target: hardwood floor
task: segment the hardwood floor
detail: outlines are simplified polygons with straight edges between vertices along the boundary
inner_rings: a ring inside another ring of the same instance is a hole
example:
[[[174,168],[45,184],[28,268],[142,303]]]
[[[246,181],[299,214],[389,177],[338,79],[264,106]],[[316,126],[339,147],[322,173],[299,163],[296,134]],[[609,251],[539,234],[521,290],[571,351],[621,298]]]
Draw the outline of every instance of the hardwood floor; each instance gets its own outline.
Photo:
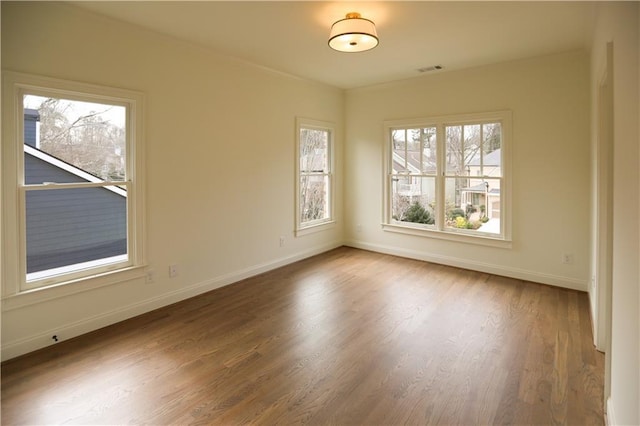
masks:
[[[603,355],[593,348],[587,294],[522,281],[343,247],[39,351],[2,364],[2,424],[27,424],[355,424],[603,424]]]

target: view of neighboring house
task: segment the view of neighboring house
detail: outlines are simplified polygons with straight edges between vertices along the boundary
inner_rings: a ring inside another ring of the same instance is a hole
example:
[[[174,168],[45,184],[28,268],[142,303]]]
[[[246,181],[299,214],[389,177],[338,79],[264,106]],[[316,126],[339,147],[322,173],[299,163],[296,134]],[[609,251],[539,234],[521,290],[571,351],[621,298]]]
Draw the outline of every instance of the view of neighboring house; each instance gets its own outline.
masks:
[[[472,205],[476,211],[481,214],[481,206],[485,206],[485,210],[484,215],[490,219],[500,219],[500,181],[496,179],[491,181],[477,177],[482,175],[482,170],[484,170],[484,175],[490,177],[501,177],[501,149],[499,148],[483,156],[482,165],[479,157],[475,158],[469,163],[467,171],[469,177],[469,182],[466,188],[461,189],[461,206]]]
[[[454,209],[465,212],[469,221],[478,223],[478,229],[483,232],[500,233],[501,206],[500,191],[501,163],[501,148],[480,155],[478,152],[461,168],[463,174],[457,175],[457,179],[445,179],[446,190],[447,218],[453,227],[454,223]],[[437,159],[427,142],[422,149],[416,140],[405,140],[406,136],[402,131],[395,131],[394,136],[394,148],[391,156],[393,175],[392,182],[394,186],[394,217],[402,221],[405,213],[410,206],[417,202],[427,209],[431,209],[436,199],[435,177],[437,173]]]
[[[126,191],[118,187],[107,188],[86,188],[60,189],[52,191],[27,191],[26,196],[26,225],[27,273],[32,274],[59,268],[80,267],[87,262],[101,261],[127,255],[126,204]],[[101,182],[101,179],[87,172],[41,150],[39,142],[39,115],[37,110],[24,109],[24,176],[26,184],[67,183],[82,182]]]
[[[399,128],[392,130],[391,169],[393,175],[391,181],[391,188],[392,219],[407,222],[418,222],[432,226],[435,215],[433,211],[436,198],[436,188],[435,184],[436,164],[435,150],[430,149],[435,142],[435,128]],[[410,212],[417,207],[427,212],[425,217],[418,218]]]
[[[433,200],[435,196],[433,185],[422,185],[423,178],[409,175],[417,175],[421,173],[420,167],[421,161],[429,162],[433,163],[433,172],[435,172],[435,160],[431,158],[426,158],[422,160],[422,152],[414,150],[407,150],[405,163],[405,156],[394,151],[392,158],[393,165],[392,166],[393,172],[398,174],[396,178],[397,186],[396,194],[403,197],[407,197],[410,205],[415,201],[422,201],[423,196],[427,200]]]

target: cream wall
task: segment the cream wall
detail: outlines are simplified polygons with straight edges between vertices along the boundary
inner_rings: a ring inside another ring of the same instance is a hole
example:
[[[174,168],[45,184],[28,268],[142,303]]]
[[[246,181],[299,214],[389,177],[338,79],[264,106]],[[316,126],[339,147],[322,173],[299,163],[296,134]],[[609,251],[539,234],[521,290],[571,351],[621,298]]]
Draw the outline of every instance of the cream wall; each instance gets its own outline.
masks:
[[[340,245],[343,233],[342,200],[342,172],[343,95],[342,90],[265,70],[160,35],[103,18],[69,6],[46,3],[2,3],[2,68],[11,70],[140,91],[146,94],[146,220],[148,264],[154,270],[155,282],[132,281],[10,310],[2,303],[2,358],[6,359],[50,344],[53,333],[65,339],[149,310]],[[294,238],[294,144],[296,115],[336,123],[336,208],[337,226],[330,230]],[[179,264],[179,276],[170,280],[167,265]],[[279,236],[285,236],[285,247],[279,247]]]
[[[589,147],[589,58],[586,52],[575,51],[562,54],[431,75],[389,84],[347,91],[346,100],[347,127],[345,141],[345,210],[350,213],[347,218],[346,239],[349,245],[572,288],[587,290],[589,270],[590,190]],[[511,110],[513,114],[512,175],[513,244],[511,249],[490,247],[392,233],[381,230],[383,170],[383,121],[444,115],[494,111]],[[562,253],[573,253],[575,262],[570,265],[560,263]]]
[[[613,42],[613,238],[612,287],[610,345],[607,355],[610,366],[607,379],[610,385],[610,397],[607,403],[608,424],[640,424],[640,272],[639,267],[640,237],[640,176],[638,171],[640,167],[640,113],[639,104],[640,76],[638,62],[640,55],[640,35],[638,29],[640,21],[640,8],[637,2],[599,3],[597,10],[592,47],[591,70],[591,86],[594,93],[598,86],[602,64],[605,60],[607,42]],[[592,118],[597,119],[595,107]]]

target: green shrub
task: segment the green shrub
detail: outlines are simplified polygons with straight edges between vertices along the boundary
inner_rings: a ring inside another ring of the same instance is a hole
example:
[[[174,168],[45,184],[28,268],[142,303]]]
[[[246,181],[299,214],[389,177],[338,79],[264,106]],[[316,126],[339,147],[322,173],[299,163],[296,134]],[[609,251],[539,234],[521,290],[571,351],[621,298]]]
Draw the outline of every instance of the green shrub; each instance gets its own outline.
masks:
[[[407,210],[402,220],[408,222],[427,224],[431,225],[435,223],[433,216],[430,211],[417,202],[414,202]]]
[[[460,208],[454,208],[448,212],[448,216],[450,220],[456,220],[456,218],[465,216],[465,211]]]

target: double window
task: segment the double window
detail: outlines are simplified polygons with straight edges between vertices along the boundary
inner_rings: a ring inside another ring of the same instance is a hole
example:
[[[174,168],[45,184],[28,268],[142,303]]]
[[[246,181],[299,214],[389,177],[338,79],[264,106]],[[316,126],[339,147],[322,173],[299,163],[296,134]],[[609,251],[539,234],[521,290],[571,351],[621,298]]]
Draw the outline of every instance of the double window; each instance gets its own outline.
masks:
[[[296,151],[297,163],[296,172],[297,176],[296,195],[296,234],[300,235],[309,232],[323,229],[334,222],[333,209],[333,126],[329,123],[319,121],[297,118],[297,138]]]
[[[468,237],[481,237],[486,240],[510,240],[509,189],[509,138],[511,122],[509,111],[494,113],[430,118],[419,120],[385,122],[386,141],[386,167],[384,222],[386,230],[479,242]]]
[[[143,264],[142,143],[140,120],[143,97],[138,93],[14,73],[5,73],[5,127],[3,150],[4,205],[17,207],[6,211],[3,246],[8,273],[17,285],[5,289],[6,295],[108,275],[121,271],[131,270]]]

